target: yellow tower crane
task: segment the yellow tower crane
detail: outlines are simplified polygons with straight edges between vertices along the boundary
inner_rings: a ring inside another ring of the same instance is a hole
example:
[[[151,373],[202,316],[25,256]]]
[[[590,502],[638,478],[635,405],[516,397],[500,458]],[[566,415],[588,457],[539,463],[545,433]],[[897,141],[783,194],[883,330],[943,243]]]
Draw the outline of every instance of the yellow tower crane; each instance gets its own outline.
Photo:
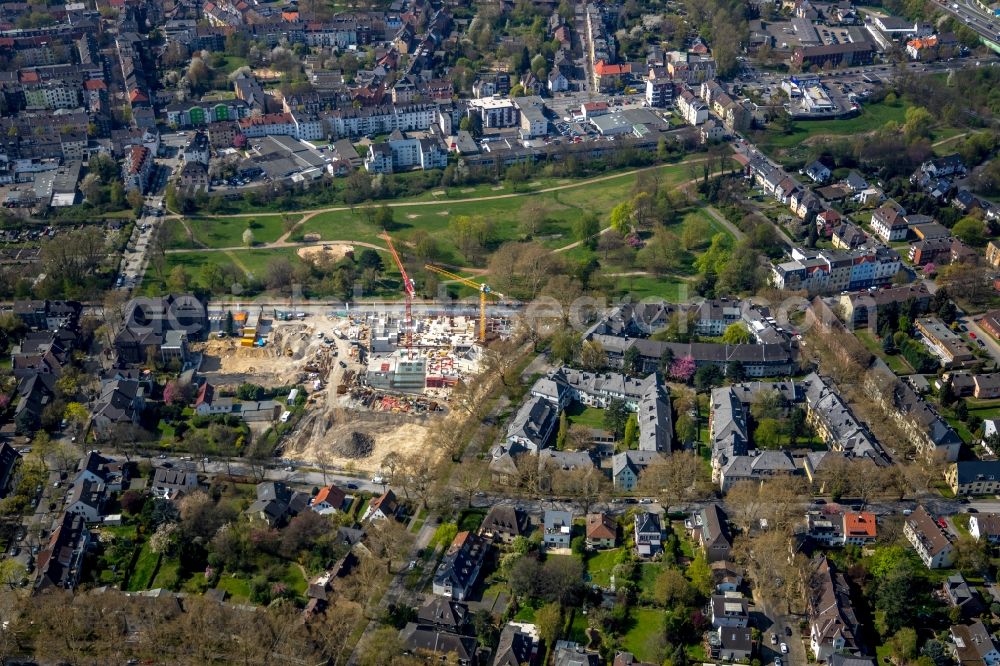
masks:
[[[488,295],[503,299],[503,295],[498,293],[493,292],[487,284],[478,282],[458,275],[439,266],[431,264],[425,264],[426,269],[479,291],[480,297],[479,338],[481,342],[486,342],[486,301]]]

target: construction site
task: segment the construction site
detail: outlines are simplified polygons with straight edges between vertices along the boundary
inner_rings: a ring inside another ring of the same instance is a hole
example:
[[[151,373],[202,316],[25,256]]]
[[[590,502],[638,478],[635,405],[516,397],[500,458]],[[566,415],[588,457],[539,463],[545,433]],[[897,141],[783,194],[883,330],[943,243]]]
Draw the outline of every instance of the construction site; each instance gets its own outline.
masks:
[[[426,268],[451,282],[478,291],[478,311],[463,304],[413,315],[414,286],[388,234],[382,235],[402,277],[404,306],[346,305],[344,311],[320,312],[316,306],[289,307],[236,306],[215,316],[212,329],[218,332],[196,350],[202,352],[201,372],[217,387],[234,389],[245,381],[268,387],[302,385],[308,395],[304,413],[295,418],[279,445],[283,458],[376,472],[389,451],[403,455],[416,453],[437,459],[429,433],[449,417],[448,402],[452,388],[480,372],[483,346],[490,338],[504,335],[511,323],[499,310],[488,313],[487,302],[504,299],[485,284],[455,274],[443,267],[428,264]],[[339,248],[322,248],[323,253],[346,250]]]
[[[237,307],[221,316],[212,328],[220,331],[198,347],[203,356],[201,371],[214,386],[233,389],[245,381],[268,387],[302,385],[308,395],[305,412],[281,443],[283,458],[376,472],[390,450],[403,455],[415,452],[432,456],[430,432],[447,418],[450,390],[460,381],[476,375],[481,369],[480,321],[475,315],[425,314],[409,318],[396,307],[394,312],[357,311],[321,314],[261,307],[241,309]],[[487,321],[490,336],[505,325],[504,321]]]

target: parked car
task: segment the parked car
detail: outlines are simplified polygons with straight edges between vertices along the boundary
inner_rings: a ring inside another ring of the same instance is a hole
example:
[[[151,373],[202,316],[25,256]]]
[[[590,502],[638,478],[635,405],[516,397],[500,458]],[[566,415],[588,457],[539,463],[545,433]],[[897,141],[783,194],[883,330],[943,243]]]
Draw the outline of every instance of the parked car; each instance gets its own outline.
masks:
[[[780,645],[780,650],[782,654],[788,654],[788,647],[786,643],[782,642]]]

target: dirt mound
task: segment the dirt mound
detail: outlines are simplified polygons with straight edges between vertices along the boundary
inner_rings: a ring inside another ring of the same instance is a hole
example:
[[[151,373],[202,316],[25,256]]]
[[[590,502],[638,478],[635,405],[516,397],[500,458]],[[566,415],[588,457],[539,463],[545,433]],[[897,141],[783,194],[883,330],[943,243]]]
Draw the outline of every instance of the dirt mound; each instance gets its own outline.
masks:
[[[336,443],[332,449],[333,453],[339,456],[351,458],[369,458],[374,450],[374,439],[370,434],[352,431],[349,435]]]
[[[316,262],[320,260],[333,262],[338,261],[355,250],[351,244],[337,243],[328,243],[320,245],[303,247],[297,250],[297,255],[305,261],[312,262]]]

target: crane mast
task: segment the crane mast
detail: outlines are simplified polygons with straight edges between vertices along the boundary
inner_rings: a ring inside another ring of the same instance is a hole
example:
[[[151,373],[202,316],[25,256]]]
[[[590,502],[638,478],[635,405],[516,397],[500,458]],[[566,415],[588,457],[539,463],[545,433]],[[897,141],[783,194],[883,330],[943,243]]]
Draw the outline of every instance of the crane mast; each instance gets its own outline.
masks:
[[[432,264],[426,264],[424,268],[452,280],[477,290],[480,297],[479,330],[479,341],[485,343],[486,339],[486,330],[487,326],[486,307],[487,295],[493,295],[503,299],[503,294],[496,294],[486,283],[480,283],[458,275],[439,266]]]
[[[414,283],[409,277],[401,259],[392,242],[391,236],[385,231],[379,236],[386,241],[389,250],[402,277],[405,299],[404,335],[405,345],[407,352],[407,357],[413,359],[412,346],[413,321],[412,319],[412,301],[415,295]]]

